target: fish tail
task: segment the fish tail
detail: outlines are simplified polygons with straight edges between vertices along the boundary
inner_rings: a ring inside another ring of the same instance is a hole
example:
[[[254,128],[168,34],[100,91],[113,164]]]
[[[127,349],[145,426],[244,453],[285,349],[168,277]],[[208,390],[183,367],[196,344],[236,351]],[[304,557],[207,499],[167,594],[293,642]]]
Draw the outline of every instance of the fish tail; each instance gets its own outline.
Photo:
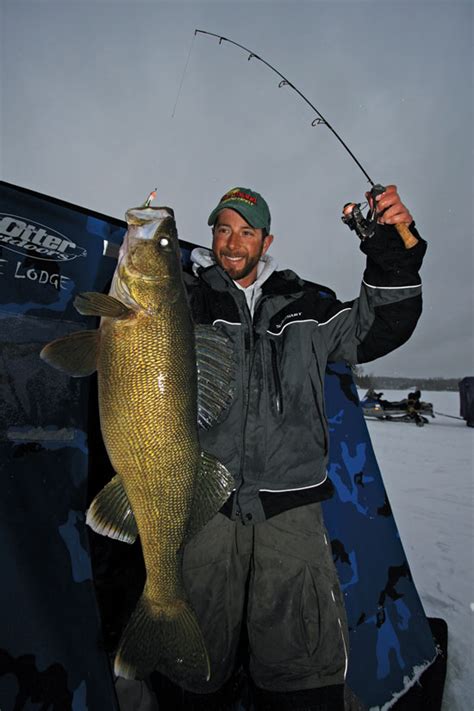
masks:
[[[144,593],[139,600],[133,613],[122,635],[115,660],[114,670],[116,675],[127,679],[144,678],[155,670],[160,672],[179,684],[186,680],[195,679],[199,681],[210,680],[210,663],[204,640],[195,614],[186,600],[180,599],[156,602],[152,600]]]

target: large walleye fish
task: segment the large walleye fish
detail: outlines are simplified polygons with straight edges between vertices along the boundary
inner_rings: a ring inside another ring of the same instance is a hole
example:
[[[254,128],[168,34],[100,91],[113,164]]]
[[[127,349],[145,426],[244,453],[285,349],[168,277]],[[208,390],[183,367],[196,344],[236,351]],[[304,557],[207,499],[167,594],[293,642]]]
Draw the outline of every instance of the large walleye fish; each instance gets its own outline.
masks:
[[[233,488],[232,475],[212,456],[201,452],[198,437],[198,405],[201,425],[210,426],[231,398],[232,363],[227,342],[210,327],[194,327],[188,308],[182,276],[178,241],[172,209],[149,207],[150,197],[142,207],[127,210],[128,230],[122,246],[110,294],[85,293],[76,297],[75,305],[80,314],[102,316],[99,330],[77,332],[46,345],[40,356],[51,365],[74,376],[86,376],[98,370],[99,408],[103,439],[116,475],[93,501],[87,514],[87,523],[99,533],[130,543],[140,536],[147,576],[143,593],[123,633],[115,660],[115,673],[126,678],[143,677],[157,669],[179,683],[187,678],[208,679],[210,674],[208,655],[195,614],[187,601],[181,576],[180,551],[183,545],[224,503]]]

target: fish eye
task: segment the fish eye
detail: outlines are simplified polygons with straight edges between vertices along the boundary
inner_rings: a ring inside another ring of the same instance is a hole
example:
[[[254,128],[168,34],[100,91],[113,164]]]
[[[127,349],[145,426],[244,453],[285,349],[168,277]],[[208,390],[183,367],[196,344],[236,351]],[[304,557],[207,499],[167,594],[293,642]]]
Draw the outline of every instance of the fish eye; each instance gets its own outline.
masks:
[[[162,237],[159,242],[160,246],[165,247],[169,245],[169,239],[165,237]]]

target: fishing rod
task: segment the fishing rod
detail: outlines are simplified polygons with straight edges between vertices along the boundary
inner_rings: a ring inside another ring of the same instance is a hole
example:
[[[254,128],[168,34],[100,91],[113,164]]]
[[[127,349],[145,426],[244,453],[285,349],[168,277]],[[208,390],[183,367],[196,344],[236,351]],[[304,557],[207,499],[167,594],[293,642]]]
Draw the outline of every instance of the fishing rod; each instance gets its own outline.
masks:
[[[263,63],[279,76],[281,80],[278,87],[288,86],[294,90],[315,112],[318,116],[311,123],[312,126],[321,125],[326,125],[335,136],[356,163],[367,179],[370,184],[374,187],[374,183],[362,165],[341,137],[327,120],[309,100],[296,86],[272,65],[254,52],[232,40],[217,34],[202,30],[195,29],[195,35],[199,33],[215,37],[219,39],[219,46],[224,41],[236,46],[248,53],[248,62],[253,58]]]
[[[383,185],[375,184],[360,162],[334,128],[314,105],[293,83],[271,64],[250,49],[224,36],[195,28],[194,35],[200,34],[219,38],[219,45],[226,41],[248,53],[248,62],[253,58],[261,62],[279,76],[281,80],[277,87],[290,86],[311,108],[317,114],[317,118],[313,119],[311,126],[325,125],[335,136],[363,173],[372,187],[370,193],[373,200],[373,207],[371,206],[368,215],[364,217],[361,210],[361,203],[350,202],[344,205],[341,219],[350,229],[355,231],[361,240],[372,237],[375,232],[375,227],[378,215],[375,208],[375,201],[377,196],[382,194],[386,189]],[[408,250],[419,242],[410,231],[406,224],[400,223],[394,225]]]

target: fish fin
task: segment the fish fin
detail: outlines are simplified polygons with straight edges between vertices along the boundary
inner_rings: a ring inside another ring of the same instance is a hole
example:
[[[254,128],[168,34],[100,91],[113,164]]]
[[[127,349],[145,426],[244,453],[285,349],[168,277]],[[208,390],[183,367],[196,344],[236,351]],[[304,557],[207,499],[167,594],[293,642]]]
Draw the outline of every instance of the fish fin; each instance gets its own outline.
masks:
[[[206,325],[195,325],[196,354],[198,378],[198,425],[206,430],[211,427],[228,408],[233,396],[235,376],[235,367],[233,351],[227,338],[221,335],[214,327]]]
[[[116,298],[106,294],[91,292],[85,292],[76,296],[74,300],[74,305],[76,309],[80,314],[84,315],[113,317],[118,318],[123,317],[131,313],[131,310]]]
[[[68,335],[51,342],[42,348],[40,355],[41,359],[53,367],[74,377],[80,377],[90,375],[97,369],[97,359],[100,336],[98,330],[81,330]]]
[[[205,452],[201,452],[201,459],[196,478],[194,498],[185,536],[185,542],[189,541],[219,510],[229,497],[234,487],[234,479],[231,473],[213,456]]]
[[[97,533],[127,543],[134,543],[138,535],[137,524],[128,498],[119,475],[115,475],[93,500],[87,512],[86,523]]]
[[[201,681],[210,680],[210,664],[204,640],[194,612],[185,599],[176,599],[160,602],[155,602],[143,592],[122,635],[115,660],[114,670],[116,675],[128,679],[143,678],[156,670],[170,678],[177,684],[194,679]]]

